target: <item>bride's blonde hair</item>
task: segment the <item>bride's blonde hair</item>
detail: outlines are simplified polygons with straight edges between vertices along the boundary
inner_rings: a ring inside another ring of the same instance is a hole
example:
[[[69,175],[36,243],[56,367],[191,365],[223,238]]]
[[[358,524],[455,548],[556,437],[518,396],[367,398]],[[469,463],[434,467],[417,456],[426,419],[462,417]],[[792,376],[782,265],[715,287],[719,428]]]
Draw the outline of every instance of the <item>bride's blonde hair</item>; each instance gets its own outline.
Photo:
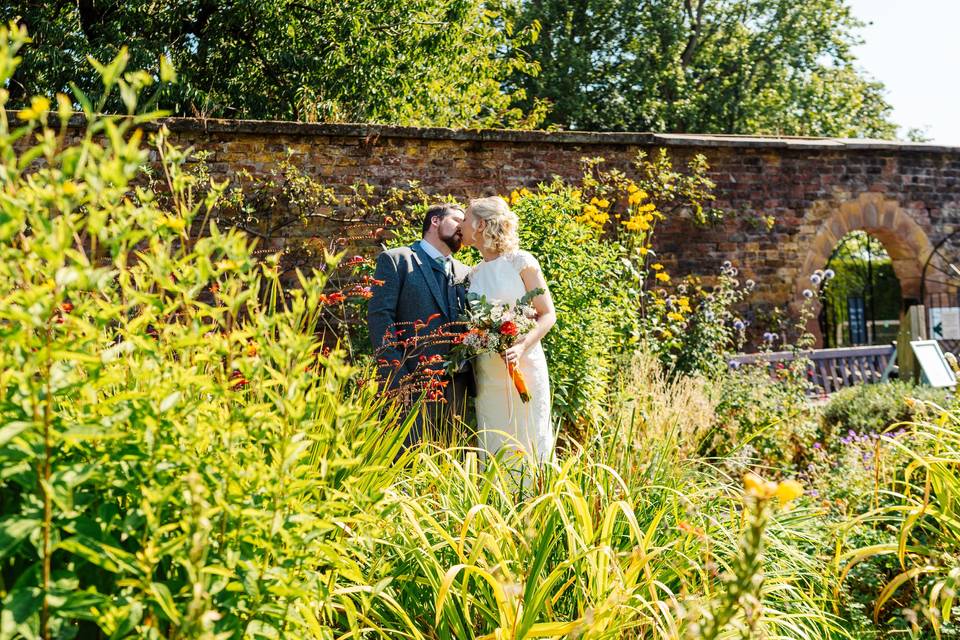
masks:
[[[484,247],[502,254],[516,251],[519,247],[518,229],[519,225],[518,217],[510,209],[507,203],[502,197],[494,196],[471,200],[468,209],[476,218],[484,220],[486,224],[481,235]],[[473,230],[476,231],[477,221],[473,222]]]

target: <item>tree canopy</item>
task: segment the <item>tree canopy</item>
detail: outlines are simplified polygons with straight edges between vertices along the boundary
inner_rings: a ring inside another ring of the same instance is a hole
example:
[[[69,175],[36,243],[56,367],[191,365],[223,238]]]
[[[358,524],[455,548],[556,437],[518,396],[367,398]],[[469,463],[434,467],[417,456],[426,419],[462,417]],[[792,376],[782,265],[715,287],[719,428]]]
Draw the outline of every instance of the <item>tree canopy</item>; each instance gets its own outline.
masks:
[[[853,17],[845,0],[524,0],[519,23],[541,25],[540,38],[526,49],[542,68],[537,76],[515,75],[514,84],[527,90],[528,99],[546,99],[553,105],[547,122],[566,128],[616,130],[890,137],[895,133],[881,84],[865,77],[855,68],[852,47],[858,42],[857,31],[863,25]]]
[[[165,91],[159,106],[179,115],[364,122],[461,127],[534,127],[542,124],[575,129],[673,131],[678,132],[893,137],[896,132],[881,85],[857,70],[852,51],[861,23],[852,16],[846,0],[345,0],[54,0],[50,2],[15,0],[0,6],[0,20],[18,19],[27,26],[34,41],[22,51],[23,63],[9,83],[11,106],[24,105],[31,95],[67,90],[70,80],[95,99],[103,87],[87,56],[106,62],[127,46],[131,67],[158,71],[160,56],[166,56],[179,73],[179,82]],[[108,107],[123,110],[119,100]]]
[[[160,105],[176,114],[252,118],[387,122],[414,125],[479,126],[521,126],[533,124],[513,104],[517,91],[504,91],[501,81],[507,74],[527,72],[532,66],[518,55],[517,46],[528,39],[529,31],[514,31],[497,0],[236,0],[56,0],[44,3],[21,0],[0,6],[0,20],[17,19],[29,29],[33,42],[21,52],[23,62],[10,82],[11,104],[23,103],[30,95],[67,90],[70,80],[94,98],[103,89],[98,75],[86,59],[88,55],[105,62],[114,58],[122,46],[129,47],[130,68],[158,69],[160,56],[167,56],[179,74],[179,82],[165,94]]]

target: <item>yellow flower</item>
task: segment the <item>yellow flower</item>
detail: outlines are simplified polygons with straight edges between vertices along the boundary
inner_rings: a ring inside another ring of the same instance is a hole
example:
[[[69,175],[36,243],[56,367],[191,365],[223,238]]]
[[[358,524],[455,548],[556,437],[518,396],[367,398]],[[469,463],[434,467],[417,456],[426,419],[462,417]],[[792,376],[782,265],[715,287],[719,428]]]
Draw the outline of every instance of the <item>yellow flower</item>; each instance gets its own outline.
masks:
[[[633,194],[639,191],[639,189],[635,184],[631,182],[628,186],[627,189],[628,193]]]
[[[673,336],[672,332],[666,329],[665,328],[662,332],[662,337],[665,339],[669,339],[673,337]]]
[[[771,497],[776,493],[777,487],[776,483],[765,480],[755,473],[749,472],[743,478],[744,487],[747,494],[756,498],[767,499]]]
[[[684,322],[684,316],[677,312],[670,312],[667,314],[667,318],[676,322]]]
[[[607,208],[611,205],[610,204],[608,200],[604,198],[597,203],[600,208]]]
[[[659,271],[663,269],[664,268],[662,264],[660,263],[655,263],[651,265],[651,268],[655,271]]]
[[[28,121],[40,118],[49,111],[50,105],[50,100],[43,96],[34,96],[31,100],[30,107],[19,112],[17,116],[20,120]]]
[[[640,247],[639,252],[641,256],[646,256],[649,252],[649,248],[645,247]]]
[[[803,486],[795,480],[790,479],[777,483],[765,480],[753,472],[746,474],[743,479],[746,494],[764,500],[777,497],[781,504],[785,506],[803,495]]]
[[[628,197],[628,205],[636,205],[642,202],[643,198],[639,192],[632,192]]]
[[[775,493],[781,504],[786,505],[796,499],[803,495],[804,491],[802,485],[795,480],[790,479],[781,482],[777,485]]]
[[[688,313],[692,310],[691,309],[688,297],[684,296],[678,299],[678,305],[681,310]]]
[[[670,277],[667,273],[663,272],[658,272],[655,277],[662,282],[669,282],[670,278]]]

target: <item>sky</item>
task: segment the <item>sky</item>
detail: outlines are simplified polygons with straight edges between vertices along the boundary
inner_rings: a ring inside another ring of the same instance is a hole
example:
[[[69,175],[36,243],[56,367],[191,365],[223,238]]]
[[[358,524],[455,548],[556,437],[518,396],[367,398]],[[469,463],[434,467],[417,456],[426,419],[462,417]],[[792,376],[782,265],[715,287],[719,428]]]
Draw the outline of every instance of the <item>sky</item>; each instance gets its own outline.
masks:
[[[871,24],[859,32],[865,43],[856,49],[859,66],[873,77],[886,85],[888,100],[894,108],[892,120],[903,128],[900,132],[901,138],[909,127],[926,128],[926,135],[939,144],[960,146],[960,15],[960,0],[848,0],[855,16]]]

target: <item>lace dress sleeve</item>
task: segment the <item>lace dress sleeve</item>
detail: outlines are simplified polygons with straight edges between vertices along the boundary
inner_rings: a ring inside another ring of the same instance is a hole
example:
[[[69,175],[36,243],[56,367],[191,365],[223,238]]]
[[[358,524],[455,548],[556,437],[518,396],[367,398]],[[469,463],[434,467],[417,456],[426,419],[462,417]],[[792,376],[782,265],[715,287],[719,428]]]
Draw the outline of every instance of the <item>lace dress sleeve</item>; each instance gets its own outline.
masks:
[[[528,269],[532,269],[537,272],[542,273],[540,265],[537,259],[527,251],[520,250],[511,254],[508,258],[509,262],[519,274]]]

